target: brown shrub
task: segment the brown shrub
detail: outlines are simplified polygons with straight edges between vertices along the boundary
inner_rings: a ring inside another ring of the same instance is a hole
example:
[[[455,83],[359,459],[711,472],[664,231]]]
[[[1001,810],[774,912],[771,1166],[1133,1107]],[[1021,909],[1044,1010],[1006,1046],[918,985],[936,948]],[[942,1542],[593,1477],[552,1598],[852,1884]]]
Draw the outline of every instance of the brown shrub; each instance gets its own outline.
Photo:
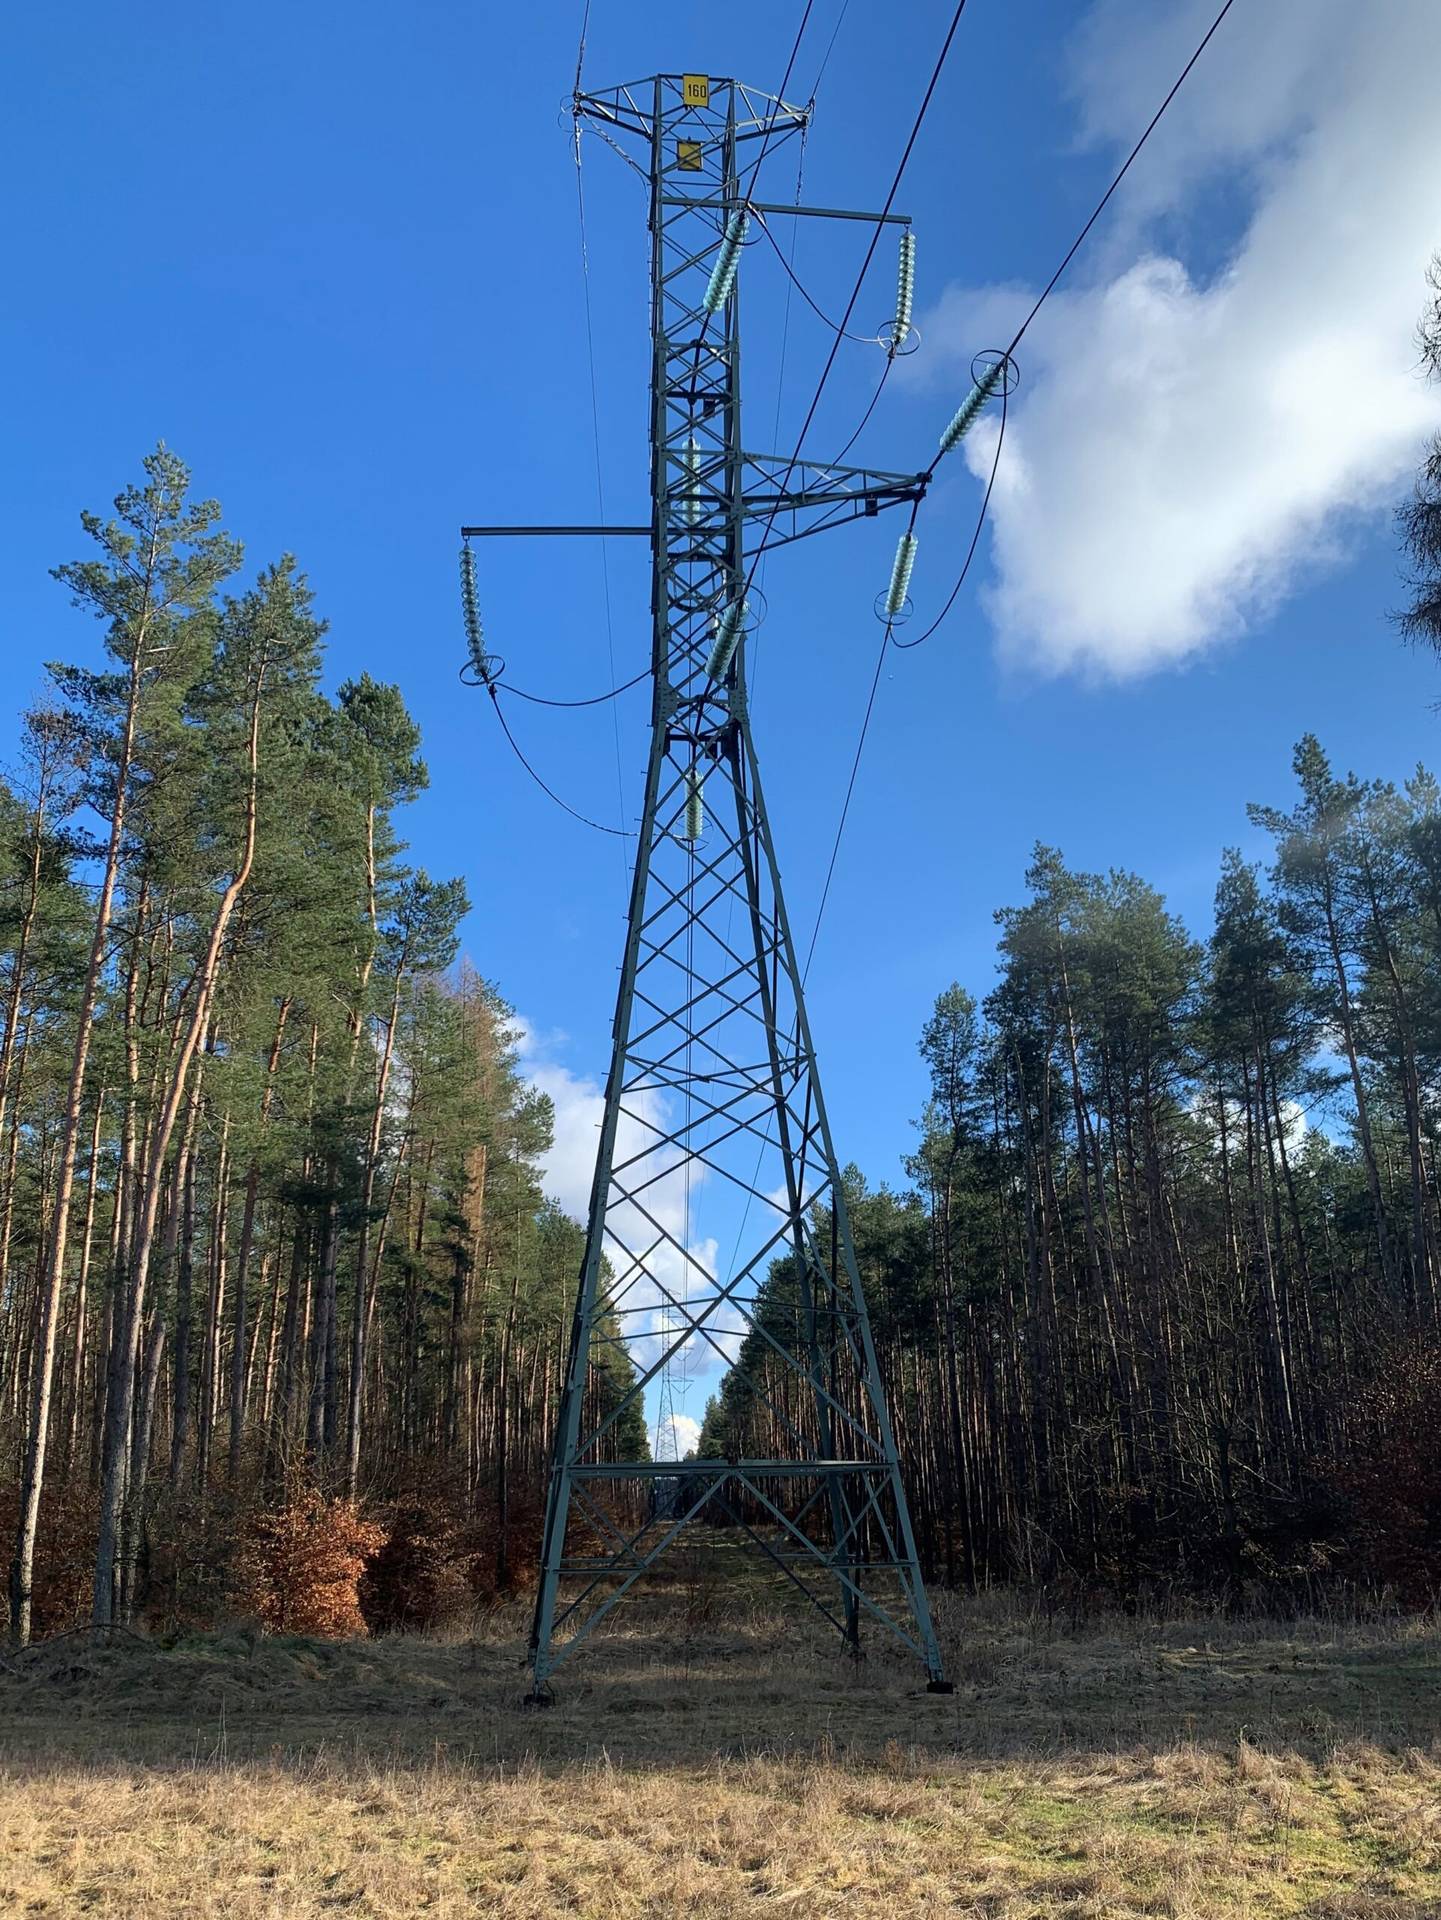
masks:
[[[415,1501],[399,1505],[393,1513],[382,1544],[368,1563],[359,1586],[359,1606],[371,1633],[431,1630],[460,1613],[472,1596],[471,1554],[454,1519],[440,1505]]]
[[[1356,1403],[1358,1442],[1333,1471],[1333,1482],[1347,1503],[1359,1570],[1372,1580],[1388,1585],[1408,1604],[1427,1605],[1441,1593],[1441,1345],[1417,1341],[1392,1349]]]
[[[492,1598],[532,1590],[538,1581],[545,1496],[526,1488],[517,1488],[511,1494],[503,1543],[499,1512],[493,1500],[483,1497],[467,1533],[472,1545],[472,1585],[477,1594]]]
[[[379,1551],[385,1539],[385,1530],[362,1517],[356,1503],[328,1497],[314,1487],[294,1490],[281,1508],[256,1513],[248,1520],[237,1564],[237,1601],[242,1610],[253,1615],[267,1630],[333,1639],[367,1635],[367,1626],[359,1605],[358,1590],[368,1559]]]
[[[88,1485],[62,1482],[52,1476],[42,1491],[32,1579],[32,1636],[37,1640],[76,1628],[89,1619],[93,1603],[93,1578],[98,1512],[98,1497]],[[13,1549],[19,1518],[18,1472],[14,1477],[0,1473],[0,1538],[4,1543],[5,1565]]]

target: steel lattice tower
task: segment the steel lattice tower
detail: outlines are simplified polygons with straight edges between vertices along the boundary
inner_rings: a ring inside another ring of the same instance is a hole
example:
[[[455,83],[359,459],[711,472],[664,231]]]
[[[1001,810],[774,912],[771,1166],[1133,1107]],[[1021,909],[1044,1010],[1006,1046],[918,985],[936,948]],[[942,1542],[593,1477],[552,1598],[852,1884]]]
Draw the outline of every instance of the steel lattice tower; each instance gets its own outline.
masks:
[[[742,172],[806,126],[808,112],[724,78],[665,75],[574,99],[575,113],[631,158],[648,179],[653,353],[650,527],[652,554],[653,656],[652,735],[600,1140],[553,1459],[530,1657],[537,1690],[692,1521],[703,1515],[738,1527],[854,1646],[867,1616],[924,1662],[933,1689],[947,1691],[920,1570],[806,1014],[800,965],[785,908],[746,702],[747,583],[760,528],[768,549],[920,496],[925,477],[750,454],[742,443],[738,275],[747,218],[824,212],[748,200]],[[749,1417],[734,1424],[720,1457],[672,1461],[616,1459],[619,1420],[685,1351],[729,1369],[732,1400],[787,1444],[758,1456],[746,1447]],[[732,1259],[694,1233],[691,1190],[729,1194],[741,1216]],[[597,1390],[605,1349],[624,1348],[635,1372],[619,1401]]]

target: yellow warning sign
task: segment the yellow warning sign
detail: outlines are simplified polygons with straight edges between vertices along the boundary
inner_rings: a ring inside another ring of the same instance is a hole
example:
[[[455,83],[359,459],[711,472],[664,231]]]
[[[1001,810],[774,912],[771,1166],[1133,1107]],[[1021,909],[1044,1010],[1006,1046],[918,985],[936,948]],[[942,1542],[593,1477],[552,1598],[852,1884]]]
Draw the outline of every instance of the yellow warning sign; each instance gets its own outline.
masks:
[[[682,93],[683,103],[688,106],[705,108],[709,106],[710,92],[709,76],[693,74],[682,75]]]
[[[687,171],[702,171],[702,142],[682,139],[677,141],[676,150],[677,169]]]

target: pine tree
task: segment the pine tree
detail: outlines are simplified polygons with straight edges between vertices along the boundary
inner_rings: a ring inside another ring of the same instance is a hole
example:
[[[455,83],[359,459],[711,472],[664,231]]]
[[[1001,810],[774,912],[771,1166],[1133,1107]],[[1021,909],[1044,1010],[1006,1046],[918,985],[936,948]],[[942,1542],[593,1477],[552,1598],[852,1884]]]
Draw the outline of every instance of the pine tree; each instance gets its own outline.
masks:
[[[109,827],[87,970],[77,1010],[75,1044],[60,1140],[47,1264],[42,1290],[29,1423],[22,1474],[19,1524],[10,1580],[12,1640],[23,1646],[29,1639],[35,1533],[47,1453],[58,1307],[62,1287],[92,1024],[100,992],[138,744],[152,703],[182,682],[206,635],[205,609],[214,590],[240,563],[240,547],[216,527],[220,510],[214,501],[190,504],[188,470],[162,446],[145,459],[145,482],[118,495],[113,520],[82,514],[82,526],[101,551],[98,559],[66,563],[55,574],[106,628],[106,650],[118,669],[102,675],[68,668],[55,676],[95,756],[96,778],[92,800]]]
[[[1429,646],[1441,654],[1441,437],[1433,440],[1418,477],[1412,499],[1398,510],[1397,524],[1411,570],[1407,583],[1412,598],[1399,617],[1400,631],[1408,641]],[[1441,255],[1434,257],[1427,274],[1430,297],[1416,333],[1424,370],[1431,381],[1441,379]]]

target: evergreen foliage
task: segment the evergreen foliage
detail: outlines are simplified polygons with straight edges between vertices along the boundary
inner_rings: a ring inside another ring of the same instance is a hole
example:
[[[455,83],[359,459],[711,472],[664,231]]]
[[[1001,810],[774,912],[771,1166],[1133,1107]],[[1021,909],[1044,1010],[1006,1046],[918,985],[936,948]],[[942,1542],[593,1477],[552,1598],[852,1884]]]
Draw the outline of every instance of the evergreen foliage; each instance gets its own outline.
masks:
[[[1073,872],[1054,849],[1037,848],[1024,905],[1000,912],[999,978],[981,1017],[960,985],[941,993],[919,1043],[931,1084],[905,1194],[846,1175],[856,1250],[924,1557],[933,1573],[967,1583],[1014,1577],[1136,1593],[1177,1583],[1229,1596],[1307,1597],[1318,1580],[1353,1579],[1423,1598],[1441,1584],[1441,1458],[1426,1440],[1441,1352],[1441,1223],[1436,1172],[1441,1113],[1441,916],[1434,872],[1441,792],[1424,768],[1403,788],[1337,777],[1310,735],[1295,751],[1296,805],[1251,810],[1275,841],[1269,873],[1224,855],[1210,940],[1200,946],[1137,876]],[[707,1411],[699,1452],[743,1457],[784,1447],[780,1416],[806,1426],[815,1417],[752,1335]],[[794,1342],[800,1305],[791,1263],[776,1262],[763,1291],[761,1320]]]
[[[456,956],[465,888],[407,863],[396,815],[427,784],[419,733],[398,689],[362,675],[328,698],[321,689],[324,632],[304,576],[289,555],[230,592],[242,558],[213,501],[193,502],[184,465],[162,446],[106,518],[81,516],[96,553],[55,575],[103,625],[106,666],[54,666],[56,699],[26,716],[23,764],[0,793],[0,1516],[12,1542],[11,1620],[16,1639],[75,1622],[77,1549],[94,1563],[90,1608],[96,1619],[203,1616],[229,1603],[294,1626],[320,1608],[335,1629],[356,1623],[361,1559],[384,1540],[404,1559],[399,1519],[376,1533],[355,1502],[401,1510],[421,1486],[450,1513],[433,1537],[464,1539],[466,1577],[504,1586],[527,1561],[544,1449],[568,1331],[581,1231],[546,1202],[537,1172],[553,1116],[519,1073],[510,1008]],[[313,1533],[347,1562],[328,1601],[296,1598],[306,1581],[273,1573]],[[617,1397],[626,1382],[613,1359],[596,1371],[595,1393]]]
[[[546,1199],[539,1173],[554,1115],[520,1073],[511,1008],[458,953],[465,889],[408,862],[398,820],[427,782],[419,732],[398,689],[364,676],[323,691],[325,627],[291,556],[239,584],[242,551],[163,446],[106,518],[82,516],[93,551],[55,575],[103,628],[103,664],[54,665],[0,802],[0,1521],[11,1542],[11,1634],[146,1616],[179,1623],[247,1604],[272,1624],[334,1631],[431,1623],[467,1595],[512,1588],[532,1574],[584,1230]],[[940,993],[919,1039],[927,1090],[904,1192],[845,1175],[860,1270],[927,1571],[960,1584],[1012,1577],[1137,1593],[1153,1582],[1296,1597],[1330,1577],[1361,1577],[1422,1601],[1441,1585],[1437,1379],[1441,1377],[1441,784],[1423,767],[1400,786],[1337,773],[1309,734],[1294,753],[1294,793],[1250,809],[1273,846],[1264,866],[1224,853],[1209,936],[1197,940],[1139,876],[1075,872],[1055,848],[1036,848],[1022,904],[998,912],[998,978],[981,1006],[959,983]],[[754,1334],[708,1406],[698,1450],[711,1458],[785,1452],[815,1407]],[[797,1350],[807,1306],[793,1262],[777,1260],[761,1289],[761,1324]],[[619,1342],[597,1341],[587,1391],[602,1416],[633,1378]],[[646,1456],[645,1416],[635,1403],[609,1433],[616,1458]],[[823,1357],[838,1399],[862,1390],[834,1350]]]

